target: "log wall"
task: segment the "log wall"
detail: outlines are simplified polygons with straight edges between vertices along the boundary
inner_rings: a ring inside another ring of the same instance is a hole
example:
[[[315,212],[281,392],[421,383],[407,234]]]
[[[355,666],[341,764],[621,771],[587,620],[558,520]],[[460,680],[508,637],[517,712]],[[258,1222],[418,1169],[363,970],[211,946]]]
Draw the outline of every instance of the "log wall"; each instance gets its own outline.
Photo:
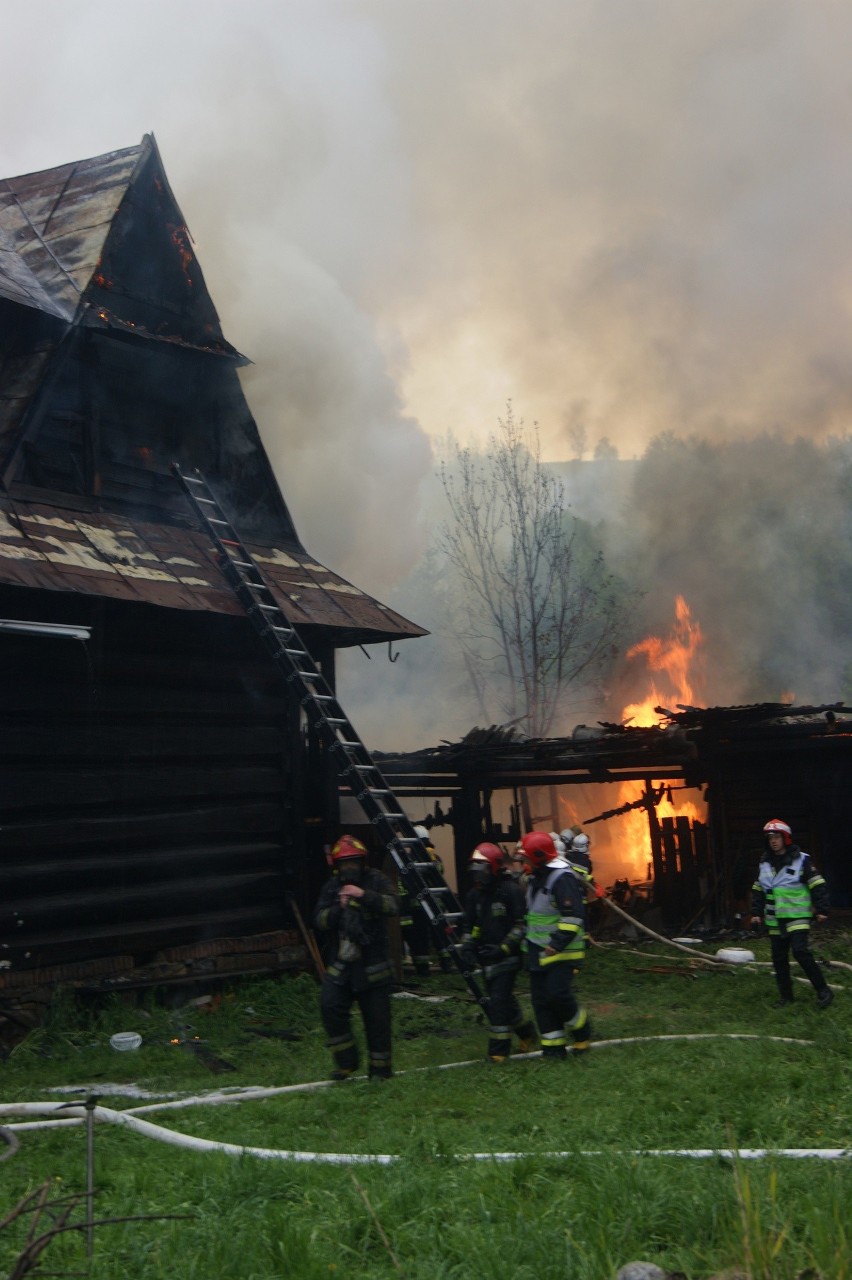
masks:
[[[120,956],[145,966],[169,948],[294,928],[287,895],[293,894],[306,911],[325,867],[310,867],[304,829],[324,828],[328,816],[306,813],[305,754],[298,708],[246,620],[55,595],[40,602],[50,620],[91,624],[91,641],[0,634],[0,965],[7,973]],[[20,601],[0,596],[0,617],[34,616],[31,591],[25,616]]]

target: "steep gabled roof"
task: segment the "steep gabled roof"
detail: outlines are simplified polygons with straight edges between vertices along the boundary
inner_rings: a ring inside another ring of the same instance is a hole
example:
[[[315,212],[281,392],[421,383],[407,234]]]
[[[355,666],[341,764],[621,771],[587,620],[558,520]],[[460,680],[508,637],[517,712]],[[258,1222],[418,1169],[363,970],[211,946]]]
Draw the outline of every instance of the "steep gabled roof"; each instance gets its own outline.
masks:
[[[45,590],[79,592],[194,610],[240,613],[240,606],[222,578],[203,536],[188,527],[194,520],[170,472],[171,461],[202,469],[258,557],[286,612],[297,625],[329,628],[340,646],[426,633],[312,559],[301,545],[240,385],[236,367],[246,360],[227,342],[153,137],[147,134],[137,146],[0,182],[0,470],[9,500],[0,500],[0,584]]]
[[[114,217],[143,154],[147,154],[154,141],[146,138],[137,146],[60,167],[0,181],[0,296],[70,321],[95,272]]]
[[[134,332],[134,336],[182,343],[234,357],[239,354],[226,343],[193,250],[191,236],[167,180],[153,135],[145,135],[139,145],[66,165],[0,181],[0,297],[64,321]],[[133,198],[136,185],[154,187],[157,193],[157,232],[167,233],[192,297],[182,316],[170,316],[166,326],[141,254],[127,253],[135,235],[150,243],[149,200]],[[124,259],[121,277],[112,277],[119,257]]]

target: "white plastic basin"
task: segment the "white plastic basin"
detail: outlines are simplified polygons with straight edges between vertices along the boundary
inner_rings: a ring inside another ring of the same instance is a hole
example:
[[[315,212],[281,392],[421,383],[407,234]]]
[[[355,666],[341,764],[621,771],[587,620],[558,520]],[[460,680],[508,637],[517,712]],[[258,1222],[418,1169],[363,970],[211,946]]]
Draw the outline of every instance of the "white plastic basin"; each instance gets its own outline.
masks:
[[[735,948],[723,948],[716,952],[717,958],[725,962],[743,964],[755,961],[755,956],[753,952],[747,949]]]
[[[121,1051],[128,1051],[137,1050],[142,1043],[142,1036],[136,1032],[122,1032],[111,1035],[109,1043],[114,1050]]]

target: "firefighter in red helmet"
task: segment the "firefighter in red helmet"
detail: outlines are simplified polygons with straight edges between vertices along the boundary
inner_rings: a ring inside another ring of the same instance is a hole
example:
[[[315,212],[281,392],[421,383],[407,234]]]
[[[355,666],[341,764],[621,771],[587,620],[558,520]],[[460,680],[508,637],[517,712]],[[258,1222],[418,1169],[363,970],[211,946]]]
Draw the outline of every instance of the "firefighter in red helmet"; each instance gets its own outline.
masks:
[[[825,1008],[832,1003],[833,994],[809,946],[810,925],[813,915],[819,923],[828,918],[829,898],[826,882],[807,855],[793,842],[791,826],[779,819],[770,819],[763,828],[765,850],[752,891],[752,925],[757,928],[764,919],[769,932],[772,962],[779,993],[778,1008],[793,1003],[793,989],[789,958],[791,952],[816,990],[818,1007]]]
[[[551,836],[543,832],[530,832],[523,837],[521,843],[529,874],[527,889],[526,937],[525,941],[532,1002],[541,1041],[543,1057],[558,1059],[567,1057],[567,1029],[570,1033],[574,1055],[584,1055],[590,1048],[591,1027],[587,1012],[579,1003],[573,989],[574,975],[582,965],[585,948],[585,886],[573,872],[567,860],[559,854]]]
[[[468,868],[472,886],[465,898],[461,957],[467,969],[482,968],[488,998],[489,1036],[487,1056],[491,1062],[501,1063],[510,1055],[513,1032],[518,1037],[520,1052],[529,1052],[535,1041],[535,1027],[525,1016],[514,992],[515,981],[521,966],[520,948],[524,933],[525,904],[523,891],[511,876],[503,850],[492,842],[482,842],[474,849]]]
[[[368,1069],[370,1078],[390,1078],[392,1071],[391,1018],[390,999],[393,971],[388,949],[387,918],[398,914],[398,898],[388,877],[368,866],[366,845],[350,835],[343,835],[330,850],[333,874],[321,891],[314,917],[315,927],[330,936],[330,957],[321,989],[321,1015],[334,1061],[333,1079],[343,1080],[354,1074],[359,1064],[358,1046],[352,1031],[351,1009],[357,1001],[363,1018],[369,1058]]]

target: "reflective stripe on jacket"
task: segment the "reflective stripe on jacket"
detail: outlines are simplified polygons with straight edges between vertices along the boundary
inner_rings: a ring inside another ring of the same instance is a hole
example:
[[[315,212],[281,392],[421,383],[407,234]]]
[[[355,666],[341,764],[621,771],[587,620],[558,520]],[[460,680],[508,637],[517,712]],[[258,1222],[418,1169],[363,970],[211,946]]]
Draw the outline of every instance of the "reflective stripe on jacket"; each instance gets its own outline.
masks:
[[[752,890],[753,915],[763,915],[770,931],[778,931],[780,921],[785,921],[785,927],[794,931],[807,928],[813,913],[826,914],[828,909],[828,894],[825,880],[815,869],[808,855],[792,845],[779,863],[771,858],[761,861],[757,877]]]
[[[538,969],[557,963],[569,963],[577,967],[582,963],[585,951],[585,890],[564,860],[558,859],[555,864],[550,863],[545,878],[533,877],[527,887],[527,949],[530,969]],[[546,947],[553,948],[556,954],[549,956],[542,954]]]

